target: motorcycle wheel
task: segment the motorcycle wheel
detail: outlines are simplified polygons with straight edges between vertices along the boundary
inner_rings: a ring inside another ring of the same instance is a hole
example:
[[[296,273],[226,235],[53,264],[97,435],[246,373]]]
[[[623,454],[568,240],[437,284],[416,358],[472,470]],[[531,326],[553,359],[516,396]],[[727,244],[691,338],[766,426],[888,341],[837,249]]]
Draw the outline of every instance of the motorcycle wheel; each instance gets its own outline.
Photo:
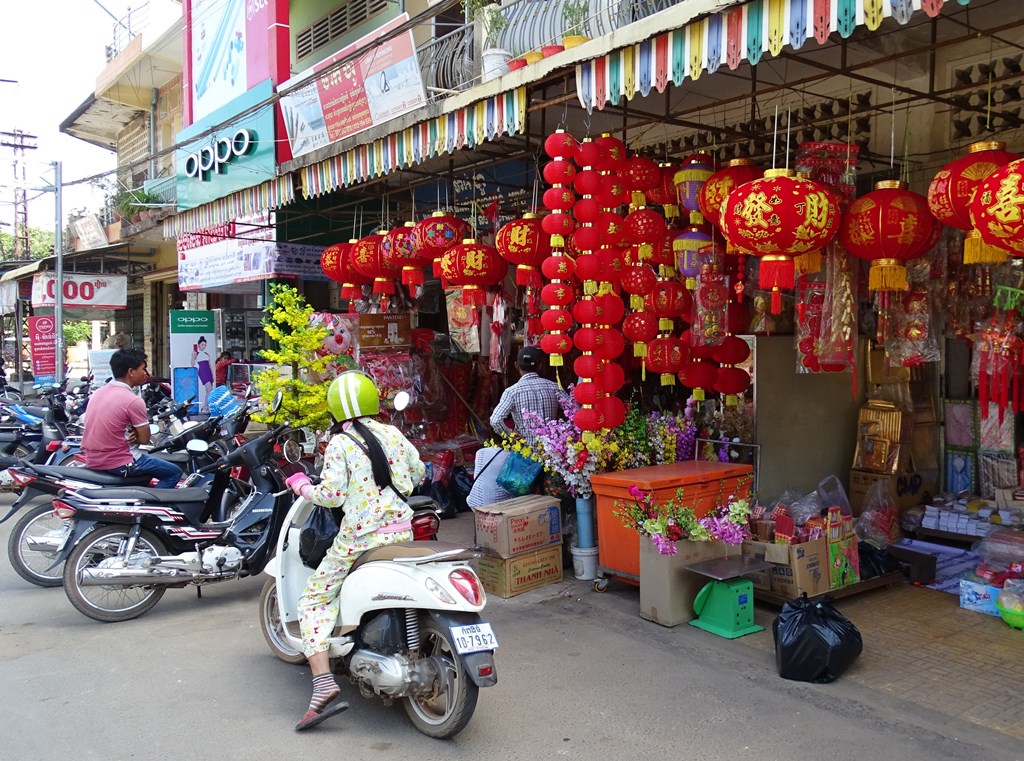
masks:
[[[72,552],[65,564],[63,578],[66,595],[74,607],[86,616],[102,622],[118,622],[132,619],[140,616],[156,605],[167,589],[163,586],[118,585],[92,586],[84,587],[79,584],[80,572],[86,568],[97,566],[104,560],[117,556],[122,541],[128,537],[129,529],[120,525],[97,530],[87,535]],[[166,550],[158,537],[146,530],[142,530],[136,543],[135,553],[144,553],[154,556],[165,554]]]
[[[30,537],[40,537],[64,527],[64,522],[55,516],[51,503],[44,503],[26,511],[13,528],[8,540],[8,554],[12,567],[20,577],[35,585],[48,588],[61,586],[63,571],[61,567],[50,570],[46,570],[54,561],[54,555],[30,549],[27,542]]]
[[[424,618],[421,622],[421,658],[433,658],[443,667],[443,672],[430,695],[413,695],[403,699],[405,710],[417,730],[430,737],[441,739],[453,737],[465,728],[471,719],[477,703],[479,688],[468,677],[450,639],[450,632],[431,618]]]
[[[75,452],[64,455],[55,465],[62,467],[85,467],[83,462],[78,459]]]
[[[285,635],[284,625],[279,612],[276,579],[269,579],[264,586],[260,595],[259,608],[259,617],[263,635],[272,653],[279,659],[290,664],[303,664],[307,662],[303,653],[294,649]]]

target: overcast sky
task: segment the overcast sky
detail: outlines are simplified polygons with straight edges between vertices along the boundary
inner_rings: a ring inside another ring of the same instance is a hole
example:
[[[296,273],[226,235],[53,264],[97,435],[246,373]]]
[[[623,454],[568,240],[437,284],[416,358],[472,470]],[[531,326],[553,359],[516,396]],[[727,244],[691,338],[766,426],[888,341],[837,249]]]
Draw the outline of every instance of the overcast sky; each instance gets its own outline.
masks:
[[[53,173],[45,164],[61,160],[65,182],[115,168],[114,154],[58,132],[58,127],[94,90],[96,78],[106,65],[105,46],[112,43],[114,21],[95,0],[0,0],[0,27],[5,33],[0,49],[0,79],[17,80],[18,84],[0,83],[0,131],[21,130],[37,136],[38,150],[25,152],[33,164],[28,167],[27,180],[30,185],[53,181]],[[0,230],[11,232],[14,173],[11,148],[0,148],[0,224]],[[53,194],[46,194],[29,204],[29,226],[51,229],[54,223]],[[67,189],[63,203],[65,213],[76,207],[97,208],[103,197],[84,188]],[[180,5],[170,0],[150,0],[151,17],[165,19],[171,14],[180,14]],[[118,18],[124,17],[129,6],[138,9],[147,4],[141,1],[99,0]],[[39,194],[29,190],[29,198]]]

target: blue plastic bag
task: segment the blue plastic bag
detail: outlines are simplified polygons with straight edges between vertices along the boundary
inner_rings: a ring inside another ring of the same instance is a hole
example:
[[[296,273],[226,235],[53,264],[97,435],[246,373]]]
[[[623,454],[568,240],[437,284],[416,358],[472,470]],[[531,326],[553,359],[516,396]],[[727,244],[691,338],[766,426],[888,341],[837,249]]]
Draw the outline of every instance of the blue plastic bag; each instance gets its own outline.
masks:
[[[541,472],[543,467],[541,462],[526,458],[516,452],[510,452],[497,476],[497,484],[511,494],[519,496],[531,493],[533,486]]]

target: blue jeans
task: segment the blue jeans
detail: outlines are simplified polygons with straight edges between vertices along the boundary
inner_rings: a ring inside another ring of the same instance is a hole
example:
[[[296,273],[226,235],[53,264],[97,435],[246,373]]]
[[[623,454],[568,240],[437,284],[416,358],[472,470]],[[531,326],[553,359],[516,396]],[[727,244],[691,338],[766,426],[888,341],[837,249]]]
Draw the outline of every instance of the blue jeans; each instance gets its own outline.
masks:
[[[141,453],[134,462],[124,466],[106,471],[111,474],[124,478],[131,477],[150,476],[159,480],[155,488],[169,489],[174,488],[183,475],[183,471],[175,464]]]

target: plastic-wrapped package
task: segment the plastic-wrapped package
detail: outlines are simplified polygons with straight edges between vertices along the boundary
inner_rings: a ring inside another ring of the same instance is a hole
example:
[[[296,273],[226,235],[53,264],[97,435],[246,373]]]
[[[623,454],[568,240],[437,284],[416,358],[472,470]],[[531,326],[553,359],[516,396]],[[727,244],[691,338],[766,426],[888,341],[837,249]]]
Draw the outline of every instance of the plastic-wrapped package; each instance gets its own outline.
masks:
[[[913,367],[928,362],[938,362],[940,358],[938,341],[932,326],[932,301],[930,291],[924,285],[915,285],[898,300],[892,303],[892,317],[893,329],[886,343],[887,352],[892,363],[903,367]]]
[[[1006,581],[1003,589],[1000,593],[997,599],[998,604],[1011,612],[1024,613],[1024,579],[1011,579]]]
[[[822,513],[823,506],[817,492],[813,491],[802,497],[789,506],[789,510],[797,526],[802,526],[811,518],[819,517]]]
[[[830,475],[820,481],[817,486],[816,490],[822,505],[826,509],[832,507],[840,507],[843,515],[852,515],[852,509],[845,490],[842,483],[836,475]]]
[[[700,272],[694,294],[694,319],[691,329],[691,339],[695,345],[717,345],[722,343],[727,333],[727,312],[729,293],[725,275],[715,270],[709,265],[705,265]]]
[[[889,491],[889,486],[886,481],[880,480],[871,485],[865,497],[863,511],[856,521],[854,529],[858,538],[878,548],[883,549],[900,538],[899,516]]]
[[[973,550],[986,564],[1003,568],[1024,567],[1024,532],[1008,529],[997,529],[987,534],[989,535],[974,545]]]
[[[819,362],[823,370],[852,372],[854,368],[854,351],[857,340],[857,286],[853,261],[838,242],[834,241],[828,247],[825,259],[826,291],[821,313],[821,323],[816,349]]]

